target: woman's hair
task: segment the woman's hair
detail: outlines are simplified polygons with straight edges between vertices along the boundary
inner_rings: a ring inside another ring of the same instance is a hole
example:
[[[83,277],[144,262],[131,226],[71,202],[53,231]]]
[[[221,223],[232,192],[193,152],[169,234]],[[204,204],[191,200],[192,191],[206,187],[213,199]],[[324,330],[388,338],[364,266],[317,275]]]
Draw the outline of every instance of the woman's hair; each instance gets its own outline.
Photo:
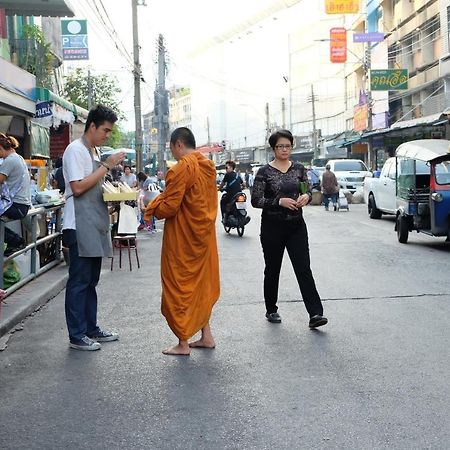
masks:
[[[141,182],[145,181],[147,179],[147,175],[143,172],[142,171],[137,174],[137,179]]]
[[[14,136],[9,136],[3,133],[0,133],[0,146],[4,148],[5,150],[16,149],[19,147],[19,143],[16,138],[12,137]]]
[[[234,169],[235,171],[236,166],[235,162],[231,160],[227,160],[229,161],[226,161],[225,165],[227,165],[231,167],[233,171]]]
[[[123,167],[124,171],[126,168],[129,168],[131,172],[132,169],[130,165],[124,165]]]
[[[291,145],[293,145],[294,139],[292,133],[288,130],[282,129],[275,132],[270,136],[268,141],[271,148],[274,149],[277,143],[280,138],[286,138],[290,141]]]

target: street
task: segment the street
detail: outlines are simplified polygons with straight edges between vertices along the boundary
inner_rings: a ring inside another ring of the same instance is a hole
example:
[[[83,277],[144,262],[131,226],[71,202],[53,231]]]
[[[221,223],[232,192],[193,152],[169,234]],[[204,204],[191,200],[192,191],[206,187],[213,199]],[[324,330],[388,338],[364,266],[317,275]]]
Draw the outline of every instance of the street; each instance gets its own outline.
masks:
[[[279,310],[283,320],[281,325],[266,322],[262,292],[263,260],[259,240],[260,211],[250,209],[252,219],[240,239],[234,229],[228,236],[217,222],[221,275],[221,297],[213,312],[212,327],[218,347],[214,350],[193,350],[190,357],[162,356],[161,349],[176,342],[159,311],[160,301],[159,259],[162,233],[139,235],[140,270],[129,271],[127,267],[111,272],[106,260],[98,290],[100,325],[120,332],[120,341],[104,344],[99,352],[81,352],[69,349],[64,316],[64,291],[26,322],[24,330],[13,335],[6,350],[0,353],[0,449],[11,449],[325,449],[450,448],[450,370],[448,362],[450,355],[450,246],[441,239],[412,233],[406,246],[397,242],[393,218],[369,220],[366,205],[350,205],[350,212],[325,212],[321,206],[306,207],[313,273],[330,324],[316,331],[308,330],[308,319],[289,260],[286,255],[280,281]]]

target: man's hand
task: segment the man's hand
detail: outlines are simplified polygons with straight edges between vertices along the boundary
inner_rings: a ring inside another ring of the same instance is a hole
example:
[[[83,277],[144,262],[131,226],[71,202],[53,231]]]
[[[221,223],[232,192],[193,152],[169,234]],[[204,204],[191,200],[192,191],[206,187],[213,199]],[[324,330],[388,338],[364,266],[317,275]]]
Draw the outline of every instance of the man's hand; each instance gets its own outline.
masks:
[[[297,200],[296,204],[298,207],[302,207],[307,205],[309,201],[310,198],[308,194],[302,194]]]
[[[112,168],[124,160],[127,155],[125,152],[117,152],[119,153],[114,153],[109,156],[108,157],[105,162],[110,168]]]
[[[288,198],[281,198],[279,201],[279,205],[287,209],[293,210],[296,211],[298,210],[298,205],[296,200],[292,199],[287,197]]]

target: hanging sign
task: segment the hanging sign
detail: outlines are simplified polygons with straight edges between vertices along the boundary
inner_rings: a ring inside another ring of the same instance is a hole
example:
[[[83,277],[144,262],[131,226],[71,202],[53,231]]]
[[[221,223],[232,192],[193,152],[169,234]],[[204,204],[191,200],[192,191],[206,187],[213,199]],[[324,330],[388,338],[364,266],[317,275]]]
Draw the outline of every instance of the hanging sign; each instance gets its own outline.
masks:
[[[330,61],[333,63],[342,63],[346,62],[347,58],[347,33],[346,28],[340,27],[330,29]]]
[[[371,32],[367,33],[353,33],[353,42],[356,43],[377,42],[381,42],[383,41],[385,37],[384,33],[374,32]]]
[[[353,126],[354,131],[362,131],[366,129],[368,125],[368,105],[366,104],[361,106],[359,105],[354,108],[354,128]]]
[[[63,60],[85,60],[89,59],[87,32],[87,20],[71,19],[61,19],[61,25]]]
[[[403,90],[408,89],[408,69],[384,69],[382,70],[370,70],[370,85],[372,91]]]
[[[326,14],[354,14],[359,12],[359,0],[326,0],[325,4],[326,8]]]

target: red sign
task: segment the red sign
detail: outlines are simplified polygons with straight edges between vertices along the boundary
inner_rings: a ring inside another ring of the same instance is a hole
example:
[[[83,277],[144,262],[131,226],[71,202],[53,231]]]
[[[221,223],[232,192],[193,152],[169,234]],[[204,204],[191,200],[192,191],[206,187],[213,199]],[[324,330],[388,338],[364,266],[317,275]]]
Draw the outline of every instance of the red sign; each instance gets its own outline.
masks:
[[[57,129],[50,128],[50,158],[53,160],[57,159],[62,156],[66,148],[70,142],[70,124],[63,124]]]
[[[6,20],[5,9],[1,8],[0,9],[0,38],[4,39],[7,38],[7,29]]]
[[[346,62],[347,58],[347,31],[344,27],[339,27],[330,29],[330,61],[333,63],[342,63]]]

